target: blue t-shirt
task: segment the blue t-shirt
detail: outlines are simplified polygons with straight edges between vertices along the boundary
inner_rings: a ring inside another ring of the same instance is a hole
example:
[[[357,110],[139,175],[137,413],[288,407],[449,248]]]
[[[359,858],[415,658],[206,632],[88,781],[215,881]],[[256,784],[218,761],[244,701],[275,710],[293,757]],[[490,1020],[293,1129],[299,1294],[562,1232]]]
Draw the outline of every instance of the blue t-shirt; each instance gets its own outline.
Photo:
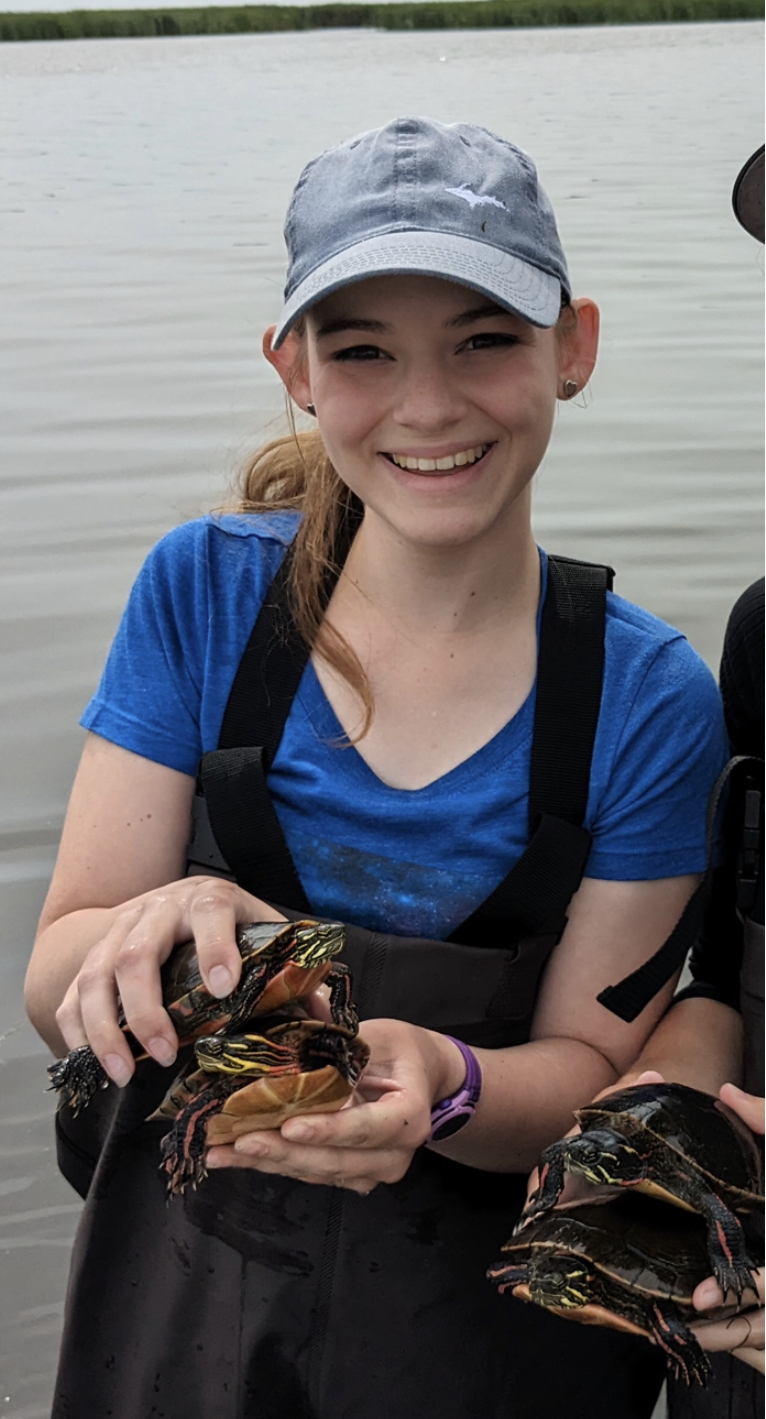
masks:
[[[302,678],[267,783],[308,900],[316,914],[402,935],[445,939],[495,888],[524,850],[535,692],[490,742],[436,782],[412,791],[383,784],[353,747],[337,746],[342,730],[309,661]],[[174,529],[153,549],[136,580],[98,689],[82,717],[83,726],[139,755],[194,776],[201,754],[217,747],[222,718],[238,664],[270,583],[297,528],[297,513],[206,517]],[[681,633],[612,593],[608,595],[603,696],[593,759],[586,825],[594,838],[586,875],[609,880],[646,880],[699,872],[705,866],[705,811],[709,790],[728,754],[719,697],[712,675]],[[546,559],[541,552],[545,596]]]

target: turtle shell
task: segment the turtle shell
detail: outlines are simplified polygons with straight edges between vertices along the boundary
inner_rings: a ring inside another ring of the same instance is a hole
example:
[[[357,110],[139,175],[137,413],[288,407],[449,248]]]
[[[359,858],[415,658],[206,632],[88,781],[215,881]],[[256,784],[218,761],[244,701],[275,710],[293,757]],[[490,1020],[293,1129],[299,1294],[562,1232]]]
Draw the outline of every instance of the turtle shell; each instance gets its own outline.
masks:
[[[360,1037],[319,1021],[302,1021],[279,1026],[269,1031],[269,1043],[290,1056],[289,1062],[265,1069],[264,1073],[237,1089],[226,1098],[220,1113],[212,1116],[207,1123],[207,1146],[232,1142],[240,1135],[260,1129],[277,1129],[288,1118],[298,1114],[338,1111],[350,1097],[369,1058],[369,1049]],[[195,1054],[204,1071],[209,1071],[209,1052],[203,1047],[214,1042],[202,1042]]]
[[[648,1337],[661,1347],[673,1372],[688,1383],[706,1384],[710,1371],[710,1363],[686,1322],[696,1317],[691,1298],[695,1287],[708,1273],[707,1245],[702,1220],[633,1196],[607,1205],[576,1205],[544,1214],[511,1239],[504,1249],[509,1258],[491,1269],[488,1276],[521,1300],[532,1301],[562,1318],[609,1327]],[[716,1311],[716,1318],[732,1311]]]
[[[618,1199],[602,1205],[578,1205],[554,1210],[533,1221],[502,1248],[517,1259],[530,1259],[533,1253],[547,1251],[556,1256],[567,1255],[583,1259],[624,1288],[647,1298],[667,1298],[692,1315],[692,1294],[695,1288],[710,1272],[704,1224],[695,1216],[659,1206],[638,1196]]]
[[[217,1036],[196,1042],[195,1051],[197,1067],[176,1081],[156,1115],[173,1119],[173,1126],[162,1141],[161,1150],[170,1193],[181,1193],[190,1181],[196,1185],[206,1174],[204,1155],[209,1146],[233,1143],[238,1136],[255,1130],[276,1128],[296,1114],[336,1111],[349,1099],[369,1058],[369,1048],[353,1030],[315,1020],[289,1020],[267,1030],[263,1035]]]
[[[592,1129],[611,1126],[628,1138],[646,1131],[667,1147],[671,1161],[673,1153],[679,1154],[707,1177],[720,1195],[733,1206],[757,1205],[763,1201],[763,1169],[760,1151],[751,1133],[730,1109],[713,1096],[679,1084],[648,1084],[631,1087],[577,1110],[575,1115],[585,1134]]]

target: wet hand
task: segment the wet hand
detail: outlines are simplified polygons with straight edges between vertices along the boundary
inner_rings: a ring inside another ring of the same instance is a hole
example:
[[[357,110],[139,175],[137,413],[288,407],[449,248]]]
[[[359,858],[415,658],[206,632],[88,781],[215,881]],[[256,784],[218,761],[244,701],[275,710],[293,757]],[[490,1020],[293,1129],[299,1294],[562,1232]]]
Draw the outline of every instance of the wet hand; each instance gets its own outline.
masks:
[[[712,1353],[727,1352],[764,1374],[764,1272],[763,1268],[756,1273],[757,1295],[752,1298],[761,1304],[743,1308],[735,1315],[725,1320],[696,1323],[693,1328],[702,1347]],[[764,1133],[764,1101],[762,1097],[748,1094],[732,1084],[726,1083],[720,1090],[720,1099],[738,1115],[753,1132]],[[693,1304],[698,1311],[703,1312],[722,1306],[733,1297],[725,1298],[714,1278],[709,1277],[698,1285],[693,1295]]]
[[[149,1056],[165,1067],[174,1063],[179,1040],[162,1002],[160,970],[175,945],[194,938],[204,983],[218,999],[231,993],[239,979],[242,964],[235,937],[236,926],[253,921],[282,919],[273,908],[222,878],[189,877],[147,893],[115,908],[106,935],[91,949],[56,1013],[56,1022],[70,1050],[88,1043],[111,1079],[119,1086],[127,1084],[135,1069],[132,1053],[118,1021],[118,1006],[121,1002],[127,1026]]]
[[[725,1320],[705,1322],[701,1320],[692,1326],[703,1349],[712,1353],[727,1352],[764,1374],[764,1271],[762,1267],[756,1274],[758,1289],[757,1299],[761,1304],[747,1307]],[[725,1297],[712,1276],[699,1284],[693,1295],[693,1304],[698,1311],[705,1311],[723,1305]]]
[[[276,1130],[242,1135],[233,1146],[211,1148],[207,1156],[208,1168],[248,1167],[313,1183],[341,1187],[366,1195],[380,1183],[396,1183],[406,1174],[415,1151],[425,1143],[430,1133],[432,1104],[459,1088],[466,1069],[456,1045],[438,1034],[399,1021],[377,1020],[362,1022],[361,1033],[371,1050],[370,1061],[351,1102],[336,1113],[295,1116]]]

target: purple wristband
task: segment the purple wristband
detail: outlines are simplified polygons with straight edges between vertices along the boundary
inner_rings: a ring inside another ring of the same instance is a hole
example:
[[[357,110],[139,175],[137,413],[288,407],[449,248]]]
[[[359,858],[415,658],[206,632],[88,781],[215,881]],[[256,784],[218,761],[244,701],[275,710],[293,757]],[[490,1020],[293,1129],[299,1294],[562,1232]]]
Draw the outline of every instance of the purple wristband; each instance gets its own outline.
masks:
[[[444,1038],[451,1040],[460,1050],[466,1065],[466,1075],[462,1085],[458,1091],[435,1104],[431,1113],[431,1132],[426,1142],[430,1143],[443,1141],[452,1136],[467,1124],[473,1116],[480,1097],[482,1086],[482,1075],[480,1065],[473,1051],[462,1042],[446,1034]]]

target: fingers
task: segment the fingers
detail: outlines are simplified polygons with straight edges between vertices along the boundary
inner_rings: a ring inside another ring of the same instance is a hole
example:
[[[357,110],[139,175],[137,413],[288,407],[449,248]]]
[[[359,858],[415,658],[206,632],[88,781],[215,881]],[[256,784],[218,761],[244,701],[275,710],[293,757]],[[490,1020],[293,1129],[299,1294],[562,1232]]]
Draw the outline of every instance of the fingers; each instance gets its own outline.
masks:
[[[251,898],[245,899],[238,889],[221,879],[204,879],[204,886],[191,897],[189,911],[191,934],[195,940],[201,973],[206,986],[216,998],[225,998],[236,988],[241,974],[241,957],[236,944],[236,926],[254,918],[246,914],[246,903],[256,901]]]
[[[338,1171],[340,1159],[335,1159],[334,1168],[317,1173],[316,1168],[301,1170],[296,1162],[294,1169],[288,1170],[284,1165],[277,1166],[269,1159],[245,1154],[231,1146],[219,1146],[209,1151],[206,1157],[206,1163],[209,1170],[228,1168],[248,1169],[266,1173],[292,1177],[296,1180],[311,1184],[331,1186],[354,1192],[363,1197],[369,1196],[381,1179],[369,1176],[355,1175],[351,1171],[347,1177]]]
[[[711,1353],[733,1352],[762,1370],[763,1358],[758,1365],[754,1357],[763,1356],[764,1344],[764,1312],[762,1307],[738,1314],[726,1320],[694,1324],[693,1329],[702,1348]]]
[[[664,1076],[656,1070],[645,1070],[635,1081],[636,1085],[665,1083]]]
[[[699,1284],[694,1291],[692,1299],[695,1309],[702,1311],[710,1310],[723,1305],[725,1300],[723,1293],[713,1277],[709,1277]]]
[[[122,1008],[125,1024],[145,1052],[163,1066],[170,1066],[176,1058],[179,1040],[162,1002],[160,968],[178,942],[195,939],[203,980],[218,999],[231,993],[241,976],[241,959],[236,942],[236,925],[244,921],[277,919],[279,914],[232,883],[216,878],[189,878],[115,908],[111,925],[105,936],[90,951],[55,1016],[69,1049],[88,1043],[114,1082],[123,1087],[135,1071],[133,1055],[119,1022],[118,1003]]]
[[[379,1095],[372,1102],[360,1101],[359,1095],[355,1095],[353,1107],[346,1107],[336,1112],[297,1116],[286,1121],[280,1131],[282,1139],[287,1142],[344,1149],[378,1150],[404,1148],[411,1154],[427,1140],[431,1127],[430,1110],[425,1109],[420,1102],[405,1090],[393,1089]]]
[[[713,1277],[709,1277],[699,1284],[694,1291],[692,1299],[695,1309],[702,1311],[711,1310],[725,1304],[727,1300],[736,1303],[736,1297],[731,1293],[726,1298]],[[745,1296],[753,1300],[746,1300],[746,1306],[758,1301],[762,1307],[764,1303],[764,1285],[766,1273],[763,1267],[755,1271],[756,1292],[750,1288],[745,1291]]]
[[[764,1098],[746,1093],[731,1083],[727,1083],[720,1089],[720,1099],[741,1118],[753,1132],[764,1134]]]
[[[117,987],[113,962],[141,914],[141,907],[135,907],[116,914],[112,926],[100,943],[90,951],[79,973],[68,990],[56,1015],[58,1025],[70,1049],[89,1042],[112,1080],[122,1086],[131,1078],[134,1068],[132,1055],[118,1021]]]
[[[230,1147],[212,1149],[207,1156],[208,1167],[246,1166],[320,1185],[342,1186],[364,1194],[380,1182],[391,1183],[399,1181],[408,1169],[414,1152],[429,1134],[430,1117],[412,1120],[400,1090],[371,1104],[360,1103],[334,1113],[298,1116],[286,1121],[280,1130],[254,1132],[243,1135]]]
[[[753,1368],[763,1376],[766,1371],[763,1343],[761,1346],[756,1348],[751,1346],[736,1349],[732,1352],[734,1357]]]
[[[265,1173],[291,1177],[310,1184],[342,1187],[366,1195],[379,1183],[395,1183],[403,1177],[411,1161],[412,1152],[395,1152],[390,1149],[360,1150],[311,1147],[287,1143],[276,1130],[272,1132],[253,1133],[241,1136],[233,1146],[216,1147],[208,1151],[206,1158],[208,1168],[230,1167],[249,1167]]]

